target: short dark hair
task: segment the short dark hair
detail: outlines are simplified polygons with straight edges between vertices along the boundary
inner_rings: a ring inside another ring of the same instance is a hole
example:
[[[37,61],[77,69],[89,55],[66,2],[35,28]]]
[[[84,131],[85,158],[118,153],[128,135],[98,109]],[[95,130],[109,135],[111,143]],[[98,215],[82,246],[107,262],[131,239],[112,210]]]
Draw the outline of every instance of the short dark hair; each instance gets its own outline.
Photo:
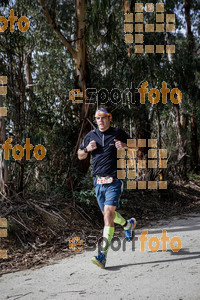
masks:
[[[104,110],[108,112],[109,113],[111,113],[111,110],[105,105],[99,105],[101,106],[97,107],[96,111],[99,110],[103,109]]]

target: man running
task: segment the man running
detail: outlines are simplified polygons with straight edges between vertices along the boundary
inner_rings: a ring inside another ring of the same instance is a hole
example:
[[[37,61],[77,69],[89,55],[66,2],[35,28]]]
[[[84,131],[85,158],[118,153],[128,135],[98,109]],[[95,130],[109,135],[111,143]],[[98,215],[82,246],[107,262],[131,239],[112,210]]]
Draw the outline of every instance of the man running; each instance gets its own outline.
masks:
[[[93,182],[95,189],[98,204],[104,216],[103,243],[103,251],[99,251],[98,255],[92,258],[92,262],[101,268],[105,268],[107,252],[114,234],[114,223],[120,224],[124,227],[124,231],[127,241],[131,241],[133,236],[132,234],[136,224],[136,220],[133,218],[126,220],[115,210],[119,207],[119,201],[123,188],[123,181],[117,178],[117,149],[128,149],[127,140],[131,138],[122,130],[118,128],[114,128],[109,125],[113,117],[106,106],[100,106],[95,113],[95,118],[99,129],[92,130],[86,135],[78,151],[78,157],[81,161],[87,157],[89,152],[92,152],[93,176]]]

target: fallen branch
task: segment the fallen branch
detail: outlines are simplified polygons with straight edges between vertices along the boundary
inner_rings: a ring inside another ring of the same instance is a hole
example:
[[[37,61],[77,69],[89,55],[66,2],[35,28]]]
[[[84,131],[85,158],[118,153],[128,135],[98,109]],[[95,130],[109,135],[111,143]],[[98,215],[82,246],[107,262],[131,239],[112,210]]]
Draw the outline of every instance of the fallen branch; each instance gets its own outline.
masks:
[[[44,212],[49,215],[61,220],[65,223],[66,223],[66,220],[65,220],[58,214],[54,212],[53,214],[49,212],[43,208],[42,208],[38,205],[34,203],[30,202],[29,201],[30,205],[32,205],[36,208]]]
[[[37,233],[30,229],[24,224],[12,216],[11,215],[11,219],[12,219],[16,222],[20,224],[22,226],[27,230],[33,234],[37,234]]]
[[[82,218],[83,218],[89,223],[93,226],[93,223],[88,220],[78,209],[72,206],[71,206],[74,210],[82,216]]]

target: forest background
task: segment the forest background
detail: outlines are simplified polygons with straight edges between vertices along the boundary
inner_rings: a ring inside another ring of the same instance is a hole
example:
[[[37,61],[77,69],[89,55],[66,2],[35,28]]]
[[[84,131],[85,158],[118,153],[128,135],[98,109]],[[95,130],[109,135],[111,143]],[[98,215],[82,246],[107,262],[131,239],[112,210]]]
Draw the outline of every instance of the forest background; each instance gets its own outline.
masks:
[[[83,161],[77,161],[77,150],[85,135],[96,126],[94,119],[95,104],[86,105],[86,101],[76,104],[69,100],[69,91],[79,88],[86,100],[86,89],[93,88],[99,91],[103,89],[110,91],[116,88],[122,91],[130,88],[134,100],[132,104],[128,95],[123,102],[113,104],[109,99],[106,104],[111,107],[113,118],[113,126],[122,128],[134,139],[157,139],[159,149],[167,149],[167,169],[143,170],[139,175],[143,178],[153,180],[168,180],[168,189],[155,191],[139,190],[135,191],[126,189],[121,204],[124,211],[132,209],[141,220],[147,220],[151,214],[155,216],[155,211],[168,216],[171,207],[178,205],[178,211],[187,202],[199,200],[199,194],[200,122],[200,49],[199,43],[200,21],[200,3],[196,0],[164,1],[166,14],[176,14],[175,33],[152,33],[144,34],[144,44],[175,44],[175,54],[134,54],[134,44],[126,44],[124,36],[124,13],[134,13],[135,1],[88,0],[14,1],[1,0],[0,15],[9,18],[11,8],[17,17],[26,16],[30,22],[30,28],[24,33],[18,30],[16,21],[14,33],[8,29],[0,33],[0,75],[8,78],[6,96],[0,96],[0,107],[8,107],[7,117],[0,117],[0,144],[3,145],[8,138],[12,138],[12,146],[18,144],[23,146],[29,137],[32,145],[42,144],[47,150],[45,158],[39,162],[32,154],[30,161],[25,156],[20,160],[15,160],[10,154],[10,159],[5,162],[1,146],[0,173],[1,184],[0,205],[0,216],[8,219],[8,238],[3,245],[8,247],[12,244],[7,262],[13,258],[16,247],[22,249],[18,251],[18,259],[30,250],[39,251],[45,246],[58,252],[58,241],[63,236],[67,237],[62,243],[62,249],[66,249],[66,242],[70,232],[80,230],[76,224],[94,224],[98,227],[102,221],[96,202],[94,190],[92,186],[92,171],[89,158]],[[182,101],[178,104],[174,104],[168,99],[167,104],[163,104],[161,100],[156,104],[151,104],[146,97],[145,106],[140,103],[138,89],[144,81],[148,81],[148,89],[155,88],[160,90],[164,80],[170,90],[176,87],[182,92]],[[155,12],[144,14],[144,24],[155,23]],[[147,155],[147,149],[141,147],[139,153],[140,158],[145,159]],[[101,91],[98,95],[99,104],[103,104],[105,95]],[[147,198],[151,200],[152,207],[148,211]],[[185,189],[177,194],[177,186]],[[164,207],[170,208],[166,214]],[[143,1],[148,2],[156,4],[156,1]]]

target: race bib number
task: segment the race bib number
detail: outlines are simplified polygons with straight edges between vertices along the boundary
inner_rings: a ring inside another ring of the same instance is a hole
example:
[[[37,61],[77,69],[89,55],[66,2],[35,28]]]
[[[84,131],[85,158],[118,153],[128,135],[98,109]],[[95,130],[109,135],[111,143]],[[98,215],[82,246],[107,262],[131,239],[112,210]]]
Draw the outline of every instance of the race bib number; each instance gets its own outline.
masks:
[[[113,182],[113,177],[107,177],[109,176],[105,177],[98,177],[97,182],[97,184],[108,184]]]

